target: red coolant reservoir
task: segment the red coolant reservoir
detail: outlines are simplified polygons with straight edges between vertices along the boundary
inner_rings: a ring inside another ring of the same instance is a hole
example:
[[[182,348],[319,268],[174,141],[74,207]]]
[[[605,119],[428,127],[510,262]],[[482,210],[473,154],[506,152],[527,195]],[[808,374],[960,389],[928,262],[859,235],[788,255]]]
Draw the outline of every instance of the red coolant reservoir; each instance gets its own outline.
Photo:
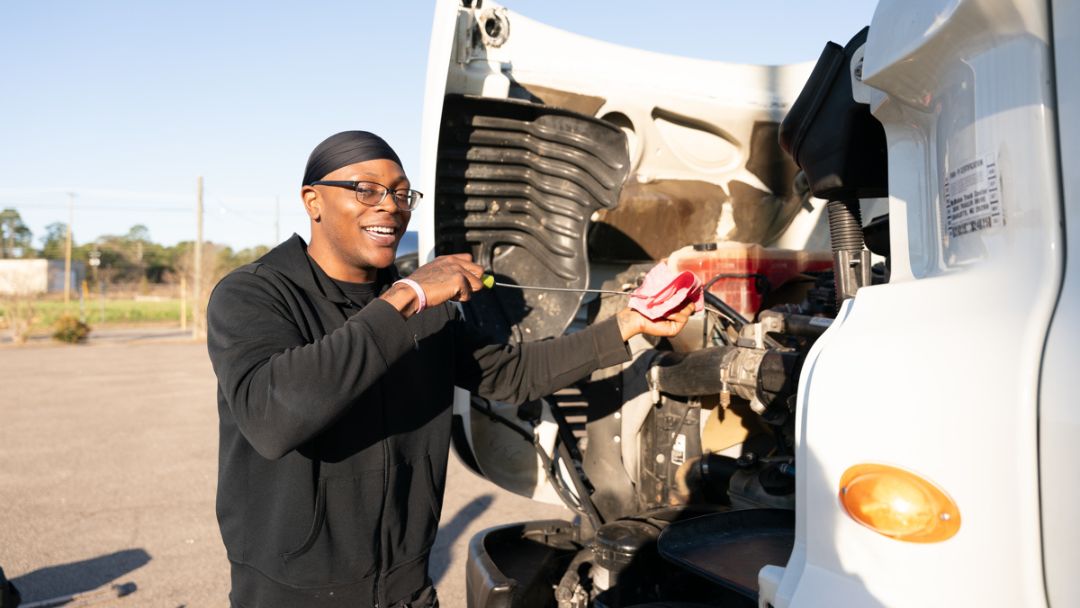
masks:
[[[724,242],[690,246],[677,250],[669,256],[669,266],[678,271],[692,271],[704,284],[720,274],[741,276],[718,279],[709,290],[750,320],[755,317],[762,303],[763,293],[759,291],[756,274],[765,277],[770,288],[775,290],[790,279],[804,272],[816,272],[832,270],[832,253],[827,251],[800,251],[763,247],[757,244]]]

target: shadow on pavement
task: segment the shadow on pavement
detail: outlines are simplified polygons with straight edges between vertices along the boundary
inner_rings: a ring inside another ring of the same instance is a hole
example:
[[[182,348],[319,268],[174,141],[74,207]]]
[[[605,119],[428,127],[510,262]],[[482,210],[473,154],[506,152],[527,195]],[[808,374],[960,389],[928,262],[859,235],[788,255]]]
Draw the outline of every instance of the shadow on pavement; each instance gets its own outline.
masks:
[[[124,342],[132,342],[148,340],[167,340],[190,339],[192,334],[191,330],[182,330],[178,328],[157,328],[153,327],[137,328],[128,328],[93,330],[90,334],[88,341],[91,343],[107,341]]]
[[[87,344],[108,343],[130,343],[144,341],[175,341],[191,339],[192,330],[182,330],[177,327],[150,327],[137,327],[92,329],[86,342]],[[55,342],[50,333],[36,333],[27,338],[25,346],[40,345],[46,345],[63,346],[60,342]],[[13,345],[12,339],[9,332],[1,332],[0,337],[0,345]]]
[[[152,559],[148,552],[140,548],[120,551],[81,561],[42,568],[10,580],[19,590],[25,603],[56,597],[81,593],[99,588],[147,564]]]
[[[489,507],[495,498],[490,494],[485,494],[475,498],[461,508],[453,518],[440,526],[438,541],[432,551],[429,561],[429,575],[436,586],[448,570],[451,560],[450,549],[453,544],[471,522],[481,516]]]

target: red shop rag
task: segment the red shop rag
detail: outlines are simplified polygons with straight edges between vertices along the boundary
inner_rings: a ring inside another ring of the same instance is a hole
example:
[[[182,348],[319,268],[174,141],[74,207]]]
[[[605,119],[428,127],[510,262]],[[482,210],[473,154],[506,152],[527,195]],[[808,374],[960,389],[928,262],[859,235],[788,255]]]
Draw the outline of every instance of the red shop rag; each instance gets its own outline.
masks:
[[[695,275],[689,271],[675,272],[665,262],[661,262],[650,270],[645,277],[643,283],[631,295],[629,307],[653,321],[663,318],[669,314],[682,308],[691,301],[695,304],[695,311],[703,311],[703,285]]]

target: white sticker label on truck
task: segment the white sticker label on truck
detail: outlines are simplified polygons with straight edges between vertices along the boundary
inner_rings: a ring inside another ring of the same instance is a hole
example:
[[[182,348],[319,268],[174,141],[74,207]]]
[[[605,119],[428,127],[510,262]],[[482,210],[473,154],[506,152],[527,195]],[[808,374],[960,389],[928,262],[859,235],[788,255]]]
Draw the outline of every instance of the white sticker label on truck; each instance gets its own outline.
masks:
[[[685,462],[686,446],[686,434],[678,434],[675,439],[672,451],[671,463],[675,465],[680,465]]]
[[[1001,204],[999,181],[996,162],[993,155],[988,155],[963,164],[947,173],[944,185],[946,224],[949,238],[953,238],[995,227],[1002,227],[1005,222]]]

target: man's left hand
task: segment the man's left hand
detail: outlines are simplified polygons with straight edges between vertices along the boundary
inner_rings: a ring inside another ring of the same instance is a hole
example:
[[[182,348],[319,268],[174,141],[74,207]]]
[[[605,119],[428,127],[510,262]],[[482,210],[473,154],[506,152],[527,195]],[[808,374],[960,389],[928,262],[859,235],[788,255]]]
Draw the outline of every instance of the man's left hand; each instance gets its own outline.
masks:
[[[681,309],[673,312],[663,318],[654,321],[629,308],[625,309],[616,314],[619,327],[624,341],[628,340],[635,335],[642,334],[663,337],[671,337],[677,335],[683,328],[694,311],[695,306],[692,301]]]

